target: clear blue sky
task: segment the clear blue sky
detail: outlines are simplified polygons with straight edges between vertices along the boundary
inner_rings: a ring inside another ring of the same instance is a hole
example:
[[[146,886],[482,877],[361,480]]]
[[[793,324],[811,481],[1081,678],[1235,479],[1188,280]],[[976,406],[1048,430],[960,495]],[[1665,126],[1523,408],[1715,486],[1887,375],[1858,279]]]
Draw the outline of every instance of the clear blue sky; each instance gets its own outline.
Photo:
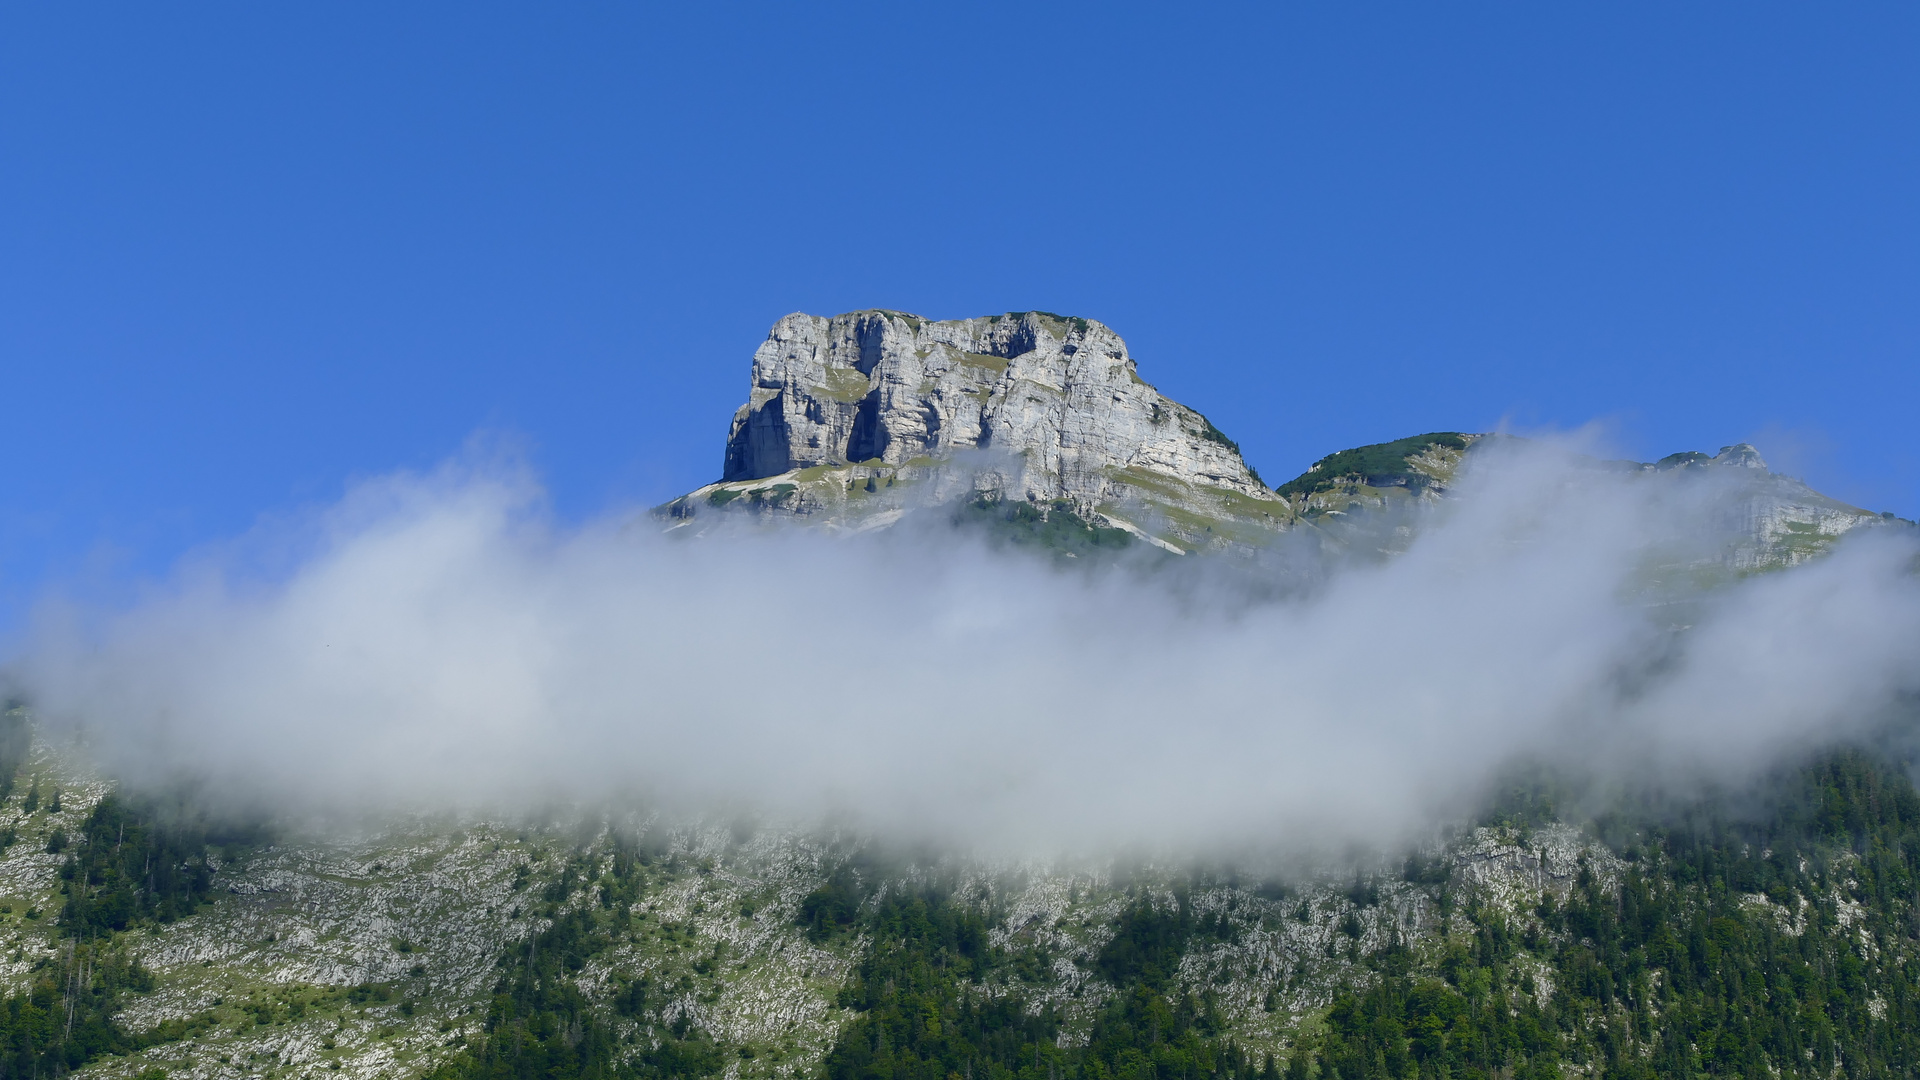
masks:
[[[482,427],[523,434],[566,517],[663,499],[718,476],[726,422],[745,394],[749,355],[779,315],[883,306],[944,318],[1037,308],[1103,319],[1128,339],[1147,379],[1216,420],[1276,484],[1332,450],[1434,429],[1614,425],[1621,451],[1645,458],[1748,439],[1822,490],[1875,509],[1920,514],[1920,6],[1906,5],[824,5],[14,4],[0,14],[0,624],[47,585],[103,564],[145,574],[266,514],[333,498],[351,477],[436,462]]]

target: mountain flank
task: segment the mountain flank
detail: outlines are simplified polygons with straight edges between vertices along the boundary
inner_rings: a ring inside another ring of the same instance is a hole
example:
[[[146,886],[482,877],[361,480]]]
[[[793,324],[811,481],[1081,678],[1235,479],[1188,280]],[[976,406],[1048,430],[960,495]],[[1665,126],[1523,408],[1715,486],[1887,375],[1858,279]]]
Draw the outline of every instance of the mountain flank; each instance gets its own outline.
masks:
[[[1716,804],[1644,805],[1627,796],[1596,819],[1555,810],[1581,800],[1553,777],[1517,774],[1477,819],[1400,858],[1370,857],[1330,871],[1276,877],[1182,863],[1000,864],[889,850],[866,839],[730,821],[591,814],[541,820],[397,821],[359,836],[275,835],[228,843],[88,774],[71,752],[40,742],[1,763],[0,908],[0,1075],[132,1080],[351,1078],[355,1080],[694,1080],[1155,1080],[1373,1080],[1913,1076],[1920,1058],[1920,801],[1903,760],[1843,751],[1761,781],[1737,809]],[[145,877],[168,870],[191,883],[159,898]]]

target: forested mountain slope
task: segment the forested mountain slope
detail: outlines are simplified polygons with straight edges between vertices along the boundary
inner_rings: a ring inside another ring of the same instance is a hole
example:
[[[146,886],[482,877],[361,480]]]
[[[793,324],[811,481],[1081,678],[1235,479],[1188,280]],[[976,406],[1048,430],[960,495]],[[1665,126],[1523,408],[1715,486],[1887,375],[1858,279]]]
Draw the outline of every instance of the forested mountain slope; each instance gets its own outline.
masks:
[[[157,1067],[174,1076],[811,1076],[848,1077],[1447,1076],[1905,1076],[1914,1068],[1920,917],[1920,800],[1902,763],[1872,751],[1840,751],[1769,780],[1761,799],[1653,806],[1626,799],[1576,825],[1554,820],[1555,785],[1533,776],[1445,841],[1398,857],[1249,876],[1228,866],[1121,860],[1060,867],[891,852],[860,838],[633,816],[521,822],[410,822],[347,841],[224,832],[111,793],[44,746],[25,757],[7,802],[0,925],[6,936],[5,1073],[132,1076]]]

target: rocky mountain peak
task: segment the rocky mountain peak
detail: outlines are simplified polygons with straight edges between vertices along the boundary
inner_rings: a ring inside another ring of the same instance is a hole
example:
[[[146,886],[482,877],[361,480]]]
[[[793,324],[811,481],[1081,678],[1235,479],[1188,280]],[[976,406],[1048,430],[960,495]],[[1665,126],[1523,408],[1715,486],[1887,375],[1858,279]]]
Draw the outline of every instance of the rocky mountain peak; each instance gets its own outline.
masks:
[[[1231,490],[1256,498],[1271,497],[1232,443],[1201,415],[1166,398],[1140,378],[1123,339],[1098,321],[1034,311],[938,322],[901,312],[873,310],[826,318],[793,313],[777,322],[754,356],[749,400],[737,411],[728,440],[723,480],[758,480],[798,469],[874,462],[896,466],[988,449],[1015,466],[1007,496],[1039,500],[1065,499],[1088,509],[1123,494],[1126,470],[1139,470],[1187,483]]]
[[[1099,321],[1034,311],[941,321],[886,309],[823,317],[797,313],[780,319],[754,354],[749,395],[731,422],[721,481],[668,505],[670,515],[685,521],[705,507],[740,505],[867,525],[888,523],[918,494],[937,502],[965,496],[1056,509],[1166,545],[1170,536],[1214,537],[1216,523],[1270,531],[1290,521],[1292,511],[1247,465],[1236,444],[1199,413],[1168,398],[1142,379],[1122,337]]]

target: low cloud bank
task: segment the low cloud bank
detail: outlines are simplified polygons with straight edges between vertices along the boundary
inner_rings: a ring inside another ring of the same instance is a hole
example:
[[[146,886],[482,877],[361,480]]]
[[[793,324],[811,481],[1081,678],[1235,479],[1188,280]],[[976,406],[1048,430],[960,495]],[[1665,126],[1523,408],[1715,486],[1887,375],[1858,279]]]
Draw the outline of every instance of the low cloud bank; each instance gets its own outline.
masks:
[[[640,798],[669,805],[834,816],[887,832],[1032,853],[1131,844],[1207,847],[1392,840],[1466,804],[1508,763],[1523,756],[1626,775],[1734,781],[1799,749],[1863,733],[1920,684],[1920,589],[1911,537],[1874,529],[1812,564],[1693,591],[1676,567],[1717,549],[1710,480],[1659,483],[1580,468],[1557,449],[1485,453],[1401,555],[1319,565],[1316,587],[1283,600],[1247,602],[1241,571],[1211,581],[1128,570],[1069,572],[943,529],[907,529],[849,539],[794,527],[678,540],[626,515],[575,528],[553,523],[534,479],[511,466],[460,465],[363,484],[338,506],[202,559],[144,600],[116,611],[50,608],[11,666],[43,718],[78,728],[110,769],[137,782],[194,774],[215,790],[296,808],[500,808],[558,799]],[[264,549],[287,558],[278,573],[244,572]]]

